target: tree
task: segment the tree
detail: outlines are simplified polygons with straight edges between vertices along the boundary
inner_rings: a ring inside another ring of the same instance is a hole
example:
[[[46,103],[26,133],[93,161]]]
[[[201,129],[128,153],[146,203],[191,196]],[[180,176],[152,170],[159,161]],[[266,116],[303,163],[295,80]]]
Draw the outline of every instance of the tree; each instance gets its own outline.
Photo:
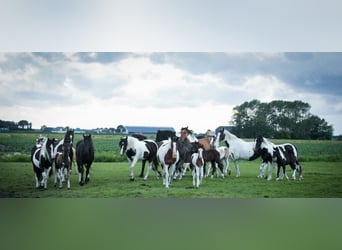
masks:
[[[331,139],[333,128],[323,119],[309,113],[311,107],[309,104],[301,101],[292,101],[294,102],[280,100],[276,100],[269,103],[262,103],[256,99],[249,102],[245,102],[239,106],[233,108],[234,113],[232,122],[235,126],[232,132],[241,137],[245,137],[254,138],[258,135],[262,135],[266,137],[277,138],[310,139]]]

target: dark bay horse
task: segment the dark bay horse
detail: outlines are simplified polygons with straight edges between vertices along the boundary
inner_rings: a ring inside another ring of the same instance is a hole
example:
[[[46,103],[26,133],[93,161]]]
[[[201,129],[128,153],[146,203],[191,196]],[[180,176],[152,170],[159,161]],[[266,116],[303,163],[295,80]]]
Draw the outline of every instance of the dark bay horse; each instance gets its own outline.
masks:
[[[89,175],[90,168],[94,160],[94,148],[92,138],[90,134],[88,135],[83,135],[83,140],[78,141],[76,145],[76,160],[78,168],[79,176],[79,183],[81,186],[89,182],[90,178],[90,173]],[[83,175],[84,171],[84,165],[86,169],[85,180]]]

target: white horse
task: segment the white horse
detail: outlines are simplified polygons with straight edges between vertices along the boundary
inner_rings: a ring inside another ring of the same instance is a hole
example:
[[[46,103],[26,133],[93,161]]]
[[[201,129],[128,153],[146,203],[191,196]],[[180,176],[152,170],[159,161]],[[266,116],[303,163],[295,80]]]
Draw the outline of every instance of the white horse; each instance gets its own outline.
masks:
[[[171,182],[172,177],[174,174],[176,166],[176,164],[179,160],[179,153],[177,149],[177,143],[173,141],[172,141],[170,137],[167,141],[163,141],[163,143],[159,148],[157,152],[157,156],[159,161],[163,167],[163,185],[168,189]]]
[[[193,186],[195,186],[198,188],[201,183],[202,183],[204,172],[203,168],[204,168],[203,149],[204,148],[199,148],[198,151],[198,153],[193,153],[191,157],[191,162],[193,166],[192,174],[193,178]]]
[[[130,136],[127,136],[120,139],[119,145],[120,149],[120,155],[126,154],[127,158],[129,162],[130,176],[130,180],[134,182],[134,167],[138,160],[148,160],[149,164],[146,175],[145,174],[144,180],[147,180],[150,171],[152,167],[158,179],[160,175],[157,169],[158,164],[157,157],[157,153],[158,147],[157,143],[152,140],[148,140],[148,139],[141,141],[134,137]]]
[[[218,132],[217,137],[218,137],[220,141],[225,140],[226,144],[229,149],[230,153],[230,157],[234,162],[235,167],[236,171],[236,177],[240,176],[239,164],[238,162],[240,159],[245,160],[252,160],[257,159],[259,155],[256,154],[254,149],[255,147],[255,142],[247,142],[239,138],[225,129],[223,129]],[[228,168],[229,170],[229,165]]]

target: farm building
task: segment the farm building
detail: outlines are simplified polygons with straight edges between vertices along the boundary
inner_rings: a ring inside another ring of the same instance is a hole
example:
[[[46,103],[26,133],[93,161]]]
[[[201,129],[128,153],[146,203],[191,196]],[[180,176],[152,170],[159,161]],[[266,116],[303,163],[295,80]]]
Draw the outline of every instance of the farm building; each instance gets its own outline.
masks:
[[[158,130],[170,130],[174,132],[175,132],[174,128],[170,127],[149,126],[127,126],[119,125],[116,130],[117,133],[128,134],[135,134],[133,133],[140,134],[156,134]]]

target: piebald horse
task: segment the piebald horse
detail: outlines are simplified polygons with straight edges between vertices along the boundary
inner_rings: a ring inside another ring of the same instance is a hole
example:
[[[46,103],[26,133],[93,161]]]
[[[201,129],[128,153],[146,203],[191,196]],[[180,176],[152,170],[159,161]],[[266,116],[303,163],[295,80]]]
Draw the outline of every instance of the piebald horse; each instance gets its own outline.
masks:
[[[239,138],[235,135],[224,129],[218,131],[217,137],[218,137],[220,141],[224,140],[228,148],[229,148],[230,156],[234,163],[236,171],[236,177],[240,177],[239,162],[240,159],[249,161],[257,159],[260,155],[259,153],[255,151],[255,142],[247,142]]]
[[[138,160],[148,160],[149,164],[146,175],[145,174],[144,180],[147,180],[149,172],[152,167],[158,179],[160,175],[157,169],[158,165],[157,156],[158,145],[155,141],[146,139],[141,141],[135,137],[129,136],[125,136],[120,139],[119,143],[120,151],[120,155],[126,154],[129,163],[130,175],[130,180],[134,182],[134,167]]]
[[[298,161],[298,155],[297,150],[295,146],[289,143],[282,144],[276,145],[265,138],[261,136],[258,136],[255,141],[255,150],[259,152],[263,160],[263,163],[260,168],[260,173],[258,177],[264,177],[265,170],[268,165],[268,173],[267,180],[272,180],[272,164],[274,160],[277,165],[277,176],[276,180],[281,180],[285,176],[288,180],[285,170],[285,166],[289,164],[293,172],[292,177],[295,181],[297,170],[299,173],[299,180],[303,180],[302,172],[302,168]],[[280,178],[279,173],[281,166],[283,169],[283,176]]]
[[[63,182],[67,182],[67,188],[70,189],[70,176],[73,158],[74,157],[72,148],[74,135],[74,131],[72,130],[68,130],[65,135],[63,140],[59,141],[57,145],[54,150],[55,164],[56,171],[55,174],[55,185],[56,187],[58,183],[60,188],[62,188],[63,184]]]
[[[42,188],[47,189],[47,182],[52,173],[53,155],[53,151],[54,147],[55,139],[45,138],[41,137],[39,141],[37,141],[37,143],[31,150],[31,161],[33,165],[33,169],[35,176],[36,184],[36,188]]]
[[[174,174],[176,166],[176,163],[179,161],[180,157],[179,153],[177,149],[177,143],[170,138],[166,141],[163,141],[157,152],[157,156],[159,161],[163,167],[163,185],[168,189],[171,182],[172,177]]]

